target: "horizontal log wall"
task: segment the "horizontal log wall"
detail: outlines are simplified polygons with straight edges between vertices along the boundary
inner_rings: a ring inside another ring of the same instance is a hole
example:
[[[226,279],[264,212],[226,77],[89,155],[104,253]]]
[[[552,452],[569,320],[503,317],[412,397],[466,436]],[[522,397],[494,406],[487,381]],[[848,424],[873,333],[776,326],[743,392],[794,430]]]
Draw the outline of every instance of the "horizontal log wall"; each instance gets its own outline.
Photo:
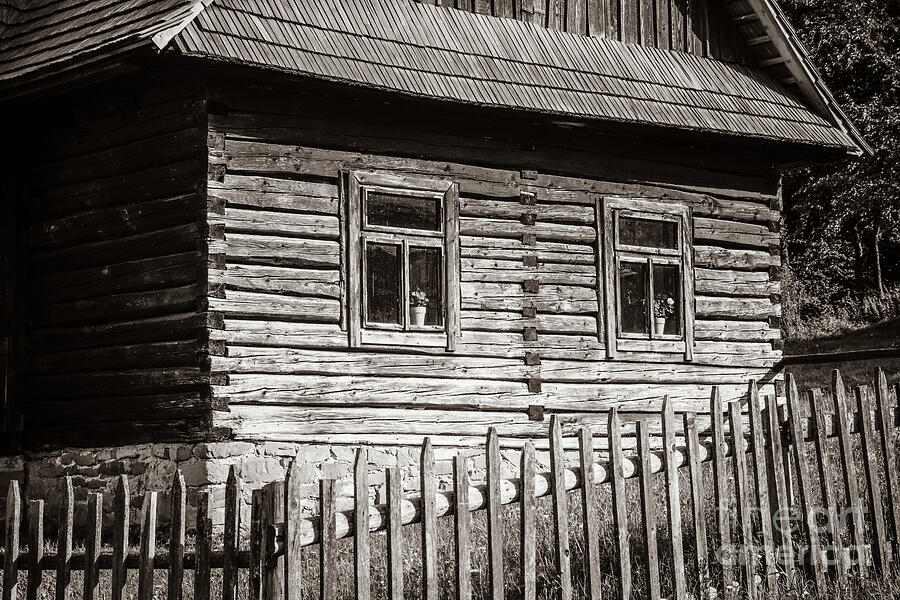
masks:
[[[455,112],[416,109],[415,105],[334,94],[238,86],[223,82],[211,84],[209,223],[224,234],[209,247],[221,269],[210,270],[210,287],[222,291],[209,305],[225,324],[212,338],[226,348],[225,355],[212,357],[212,370],[227,375],[227,384],[213,387],[218,405],[228,404],[228,412],[216,412],[216,425],[231,428],[236,438],[341,443],[417,443],[428,434],[439,444],[474,443],[492,424],[506,440],[547,433],[542,413],[564,413],[588,422],[613,405],[627,412],[657,411],[663,396],[669,393],[677,410],[707,410],[711,385],[719,384],[724,400],[744,397],[751,377],[772,383],[778,342],[779,191],[771,165],[753,154],[724,156],[720,150],[652,147],[627,138],[589,134],[545,125]],[[379,344],[351,350],[345,325],[343,231],[340,172],[357,169],[456,181],[460,187],[461,309],[462,336],[453,352],[445,352],[443,338],[422,336],[414,346]],[[598,308],[597,199],[604,195],[643,197],[692,207],[696,266],[696,345],[692,364],[675,344],[645,342],[607,362]]]
[[[205,99],[199,86],[145,72],[134,78],[121,78],[31,106],[27,142],[30,156],[22,224],[28,250],[25,287],[27,302],[27,380],[25,404],[26,443],[30,446],[93,445],[202,438],[209,424],[209,372],[207,352],[206,280],[205,141]]]

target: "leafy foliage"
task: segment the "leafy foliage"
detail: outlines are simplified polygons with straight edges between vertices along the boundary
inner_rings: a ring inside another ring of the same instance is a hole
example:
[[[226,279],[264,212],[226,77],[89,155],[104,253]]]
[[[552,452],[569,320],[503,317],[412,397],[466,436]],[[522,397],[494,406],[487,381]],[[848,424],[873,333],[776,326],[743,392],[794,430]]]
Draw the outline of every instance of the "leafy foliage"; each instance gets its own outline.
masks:
[[[876,290],[881,292],[885,282],[900,282],[900,0],[781,0],[782,5],[835,97],[874,149],[874,155],[832,164],[799,169],[787,174],[784,183],[787,252],[790,266],[800,285],[821,300],[832,301]]]

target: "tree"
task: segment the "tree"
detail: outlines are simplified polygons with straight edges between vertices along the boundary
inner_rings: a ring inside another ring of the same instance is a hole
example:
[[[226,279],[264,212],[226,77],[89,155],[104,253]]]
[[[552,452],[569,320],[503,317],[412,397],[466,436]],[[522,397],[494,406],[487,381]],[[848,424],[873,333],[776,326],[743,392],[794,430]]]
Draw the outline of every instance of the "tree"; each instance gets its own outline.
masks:
[[[886,281],[900,282],[900,145],[900,0],[782,0],[783,7],[835,97],[874,149],[874,156],[796,170],[786,174],[784,184],[787,251],[796,276],[810,287],[831,298],[873,289],[883,293]]]

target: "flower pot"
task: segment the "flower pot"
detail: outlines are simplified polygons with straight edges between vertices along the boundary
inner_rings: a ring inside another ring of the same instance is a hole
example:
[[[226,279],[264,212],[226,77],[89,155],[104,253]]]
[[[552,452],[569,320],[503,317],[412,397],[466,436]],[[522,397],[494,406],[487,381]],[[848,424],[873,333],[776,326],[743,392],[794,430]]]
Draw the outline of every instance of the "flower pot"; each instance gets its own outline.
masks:
[[[413,326],[424,326],[425,322],[426,308],[428,307],[422,306],[412,306],[411,309],[411,318]]]
[[[660,336],[665,334],[666,322],[667,319],[664,317],[656,317],[654,321],[655,328],[654,331],[655,335]]]

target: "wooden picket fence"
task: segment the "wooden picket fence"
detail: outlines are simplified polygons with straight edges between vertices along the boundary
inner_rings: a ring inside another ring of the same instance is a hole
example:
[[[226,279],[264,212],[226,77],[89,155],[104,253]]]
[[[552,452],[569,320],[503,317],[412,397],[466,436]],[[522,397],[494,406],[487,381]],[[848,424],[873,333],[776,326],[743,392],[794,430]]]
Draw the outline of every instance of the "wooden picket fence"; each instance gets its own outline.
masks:
[[[675,414],[666,398],[660,415],[634,423],[634,436],[624,434],[620,414],[610,410],[606,435],[597,437],[588,427],[577,431],[578,465],[566,465],[561,420],[554,416],[550,424],[548,473],[537,473],[535,444],[529,440],[521,453],[520,477],[502,480],[500,445],[495,430],[486,435],[484,484],[470,483],[470,454],[460,452],[453,461],[453,492],[438,492],[433,449],[427,439],[421,450],[418,496],[406,497],[397,468],[386,469],[386,504],[370,503],[367,452],[359,450],[353,474],[353,510],[339,511],[335,480],[319,480],[319,515],[304,519],[299,508],[307,484],[294,463],[286,479],[253,491],[249,535],[241,541],[240,484],[232,469],[226,488],[224,541],[214,548],[207,492],[199,493],[195,550],[185,551],[186,496],[183,478],[177,474],[170,495],[171,526],[167,551],[157,553],[157,491],[143,494],[138,551],[129,550],[129,482],[121,476],[115,496],[111,551],[101,546],[102,495],[88,494],[84,552],[73,553],[74,493],[69,479],[62,487],[56,554],[44,555],[43,499],[28,503],[27,552],[21,549],[22,506],[16,481],[8,492],[2,600],[17,598],[20,570],[27,571],[26,598],[37,599],[46,571],[55,571],[55,599],[78,596],[91,600],[99,595],[100,570],[110,570],[111,599],[125,598],[128,570],[138,570],[138,599],[152,599],[154,571],[167,570],[168,599],[183,599],[186,570],[194,570],[192,598],[209,600],[213,570],[221,573],[223,599],[299,599],[304,586],[303,549],[319,546],[318,597],[331,600],[338,596],[338,539],[353,537],[354,597],[365,600],[371,597],[372,532],[386,531],[387,598],[397,600],[404,596],[403,526],[420,522],[421,596],[428,600],[439,598],[437,526],[439,517],[453,515],[454,582],[446,582],[461,600],[472,597],[472,511],[487,510],[488,593],[495,599],[504,599],[504,565],[502,505],[518,502],[520,581],[515,595],[531,600],[537,595],[536,498],[551,496],[553,550],[559,598],[573,598],[573,577],[570,553],[570,518],[582,521],[585,595],[600,599],[602,579],[613,584],[621,598],[631,598],[634,582],[627,515],[636,510],[642,514],[640,541],[646,547],[645,594],[653,600],[661,597],[659,544],[671,544],[671,587],[675,600],[685,599],[698,591],[687,589],[685,573],[690,568],[702,594],[713,588],[726,598],[744,594],[753,599],[776,584],[798,586],[805,580],[819,591],[853,578],[878,576],[892,570],[900,541],[900,486],[896,462],[896,395],[879,369],[874,386],[857,387],[849,400],[839,373],[835,372],[830,395],[814,389],[800,396],[790,375],[786,383],[786,407],[771,397],[761,398],[751,382],[747,402],[724,405],[713,387],[708,426],[701,431],[696,413]],[[602,572],[600,558],[600,512],[612,513],[616,556],[610,572]],[[669,536],[663,541],[657,530],[652,474],[663,473]],[[703,471],[704,462],[711,462],[715,524],[708,533]],[[625,480],[636,477],[640,492],[636,506],[629,506]],[[567,493],[580,489],[580,515],[568,515]],[[793,509],[799,516],[799,531],[777,526]],[[597,485],[611,485],[611,505],[599,506]],[[83,571],[82,589],[73,591],[72,571]],[[736,560],[710,564],[727,549]],[[690,564],[685,565],[685,541],[692,543]],[[682,485],[691,499],[682,515]],[[596,461],[598,448],[606,458]],[[846,526],[840,515],[850,513]]]

